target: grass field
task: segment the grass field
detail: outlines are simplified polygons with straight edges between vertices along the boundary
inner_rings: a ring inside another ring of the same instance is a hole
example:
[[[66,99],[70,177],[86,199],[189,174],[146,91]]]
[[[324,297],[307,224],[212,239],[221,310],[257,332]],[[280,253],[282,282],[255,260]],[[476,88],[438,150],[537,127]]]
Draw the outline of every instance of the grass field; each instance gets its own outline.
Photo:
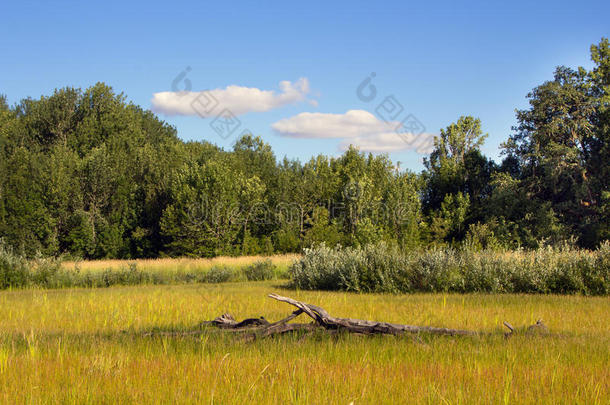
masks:
[[[172,271],[176,272],[185,271],[206,271],[216,265],[220,265],[235,268],[244,267],[257,261],[268,259],[275,265],[283,269],[287,269],[291,265],[293,261],[298,259],[301,255],[291,254],[283,254],[285,255],[263,256],[251,256],[204,258],[170,258],[148,259],[120,260],[103,260],[81,261],[78,262],[70,261],[63,262],[62,265],[65,269],[72,270],[76,268],[84,272],[97,272],[110,269],[114,270],[122,268],[133,262],[139,269],[146,272],[163,272]]]
[[[281,289],[280,281],[263,282],[119,287],[100,289],[25,290],[0,291],[0,401],[4,403],[172,403],[356,403],[562,403],[607,404],[610,400],[610,300],[606,297],[454,294],[366,295],[332,292],[306,292]],[[197,330],[200,322],[229,311],[237,318],[265,316],[271,322],[287,315],[294,308],[265,297],[272,291],[323,306],[333,315],[413,324],[465,328],[492,332],[488,337],[421,337],[287,336],[249,342],[211,330],[195,336],[146,335],[151,331]],[[531,324],[541,317],[554,335],[548,336],[516,336],[505,340],[501,324],[505,320],[518,327]]]
[[[62,268],[71,272],[76,271],[82,275],[87,274],[94,275],[106,272],[114,273],[125,269],[132,265],[144,274],[155,276],[165,276],[168,280],[179,274],[201,275],[206,273],[215,267],[223,267],[238,273],[246,267],[256,262],[269,261],[275,267],[277,275],[281,277],[287,277],[289,268],[295,260],[299,259],[301,255],[291,254],[263,256],[251,256],[204,258],[168,258],[150,259],[116,260],[68,261],[62,262]]]

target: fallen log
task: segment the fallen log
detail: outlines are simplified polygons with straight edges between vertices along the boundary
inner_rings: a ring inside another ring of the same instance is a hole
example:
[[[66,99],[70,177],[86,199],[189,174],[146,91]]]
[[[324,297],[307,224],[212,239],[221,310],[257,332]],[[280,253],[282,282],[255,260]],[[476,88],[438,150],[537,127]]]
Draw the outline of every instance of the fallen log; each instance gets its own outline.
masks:
[[[275,294],[269,294],[270,298],[289,304],[297,308],[288,316],[275,322],[271,323],[263,317],[257,318],[248,318],[239,322],[231,315],[227,313],[221,315],[210,321],[201,322],[200,326],[221,328],[226,331],[245,335],[248,340],[301,331],[306,332],[306,336],[317,330],[333,334],[344,331],[350,333],[365,335],[372,335],[376,334],[387,335],[417,334],[422,333],[427,334],[457,336],[481,336],[491,334],[479,331],[423,326],[419,326],[346,318],[339,318],[331,316],[327,311],[318,306]],[[517,330],[507,322],[503,323],[509,330],[504,337],[510,337],[516,332],[522,332],[526,335],[549,335],[548,329],[539,319],[534,325]],[[145,335],[184,336],[205,333],[205,329],[199,329],[195,331],[157,332],[150,332]],[[304,313],[312,319],[312,323],[287,323]]]
[[[475,331],[421,326],[406,325],[347,318],[337,318],[330,315],[327,311],[320,307],[315,305],[309,304],[275,294],[269,294],[270,298],[293,305],[313,319],[314,323],[326,329],[342,329],[352,333],[369,334],[389,334],[396,335],[406,333],[425,333],[445,335],[475,335],[479,333]]]
[[[266,337],[290,332],[303,331],[325,330],[334,332],[345,331],[351,333],[370,335],[377,334],[399,335],[406,333],[425,333],[441,335],[478,335],[479,332],[467,330],[397,324],[356,319],[332,317],[326,310],[318,306],[275,294],[269,294],[269,297],[278,301],[287,303],[297,308],[294,312],[287,317],[270,324],[265,318],[249,318],[237,323],[234,317],[226,313],[210,321],[202,322],[203,325],[216,327],[233,331],[251,332],[256,337]],[[313,322],[308,324],[300,323],[287,323],[303,313],[310,317]]]
[[[203,325],[212,325],[220,328],[229,329],[240,329],[248,327],[266,326],[270,325],[268,321],[264,317],[256,318],[248,318],[238,323],[231,314],[225,313],[211,321],[203,322]]]

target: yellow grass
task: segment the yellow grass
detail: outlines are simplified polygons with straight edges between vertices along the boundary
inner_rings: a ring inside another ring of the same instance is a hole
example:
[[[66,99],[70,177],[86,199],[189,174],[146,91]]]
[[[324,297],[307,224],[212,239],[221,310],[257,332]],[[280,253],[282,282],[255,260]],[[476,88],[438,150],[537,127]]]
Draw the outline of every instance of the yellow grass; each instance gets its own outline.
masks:
[[[231,267],[244,267],[256,261],[261,260],[270,259],[276,266],[285,268],[291,265],[293,261],[298,259],[301,255],[291,254],[284,255],[264,256],[214,257],[216,258],[170,258],[148,259],[121,260],[68,261],[63,263],[64,268],[71,270],[77,268],[82,271],[89,272],[103,271],[109,269],[115,270],[126,266],[131,263],[136,263],[138,270],[151,272],[158,271],[202,271],[207,270],[216,265],[221,265]]]
[[[330,292],[308,292],[283,290],[275,282],[122,287],[98,289],[0,291],[0,403],[311,403],[315,404],[422,403],[560,403],[607,404],[610,400],[610,327],[608,321],[610,301],[607,297],[458,294],[370,295]],[[333,315],[424,325],[468,328],[491,332],[490,337],[462,338],[421,336],[417,338],[401,337],[320,336],[271,338],[250,343],[210,330],[200,335],[176,337],[158,335],[146,336],[147,331],[197,331],[199,322],[229,311],[238,318],[263,316],[272,321],[288,315],[294,308],[265,297],[272,291],[323,306]],[[539,318],[544,319],[554,335],[546,337],[516,336],[507,340],[502,335],[502,321],[507,320],[515,326],[529,325]]]

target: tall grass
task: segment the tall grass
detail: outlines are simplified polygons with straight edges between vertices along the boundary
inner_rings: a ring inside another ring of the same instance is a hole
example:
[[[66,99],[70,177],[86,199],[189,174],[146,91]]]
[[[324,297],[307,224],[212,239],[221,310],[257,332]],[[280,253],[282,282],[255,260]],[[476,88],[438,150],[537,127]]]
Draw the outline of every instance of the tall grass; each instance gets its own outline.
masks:
[[[269,292],[278,292],[275,281],[253,283],[199,284],[164,286],[113,287],[105,289],[84,289],[0,291],[0,403],[14,404],[29,403],[97,403],[314,404],[480,403],[542,403],[607,404],[610,399],[610,357],[608,353],[608,299],[604,297],[542,295],[438,294],[359,294],[313,291],[288,291],[281,293],[323,307],[336,316],[402,323],[490,331],[490,337],[368,337],[349,335],[284,336],[250,342],[215,329],[201,329],[198,324],[228,311],[239,319],[264,315],[271,322],[291,314],[293,307],[265,297]],[[547,336],[516,335],[510,339],[502,338],[504,320],[517,327],[531,324],[541,317],[552,333]],[[167,331],[186,332],[184,336],[163,335]]]
[[[0,243],[0,289],[32,287],[44,288],[87,287],[109,287],[115,285],[206,283],[249,281],[292,278],[294,286],[301,289],[340,290],[359,292],[476,292],[511,293],[543,293],[601,295],[610,295],[610,244],[603,244],[596,252],[569,248],[545,248],[534,251],[499,252],[490,250],[478,251],[466,249],[459,250],[446,248],[423,251],[403,252],[385,245],[369,245],[362,248],[330,248],[323,245],[305,250],[303,256],[288,255],[266,258],[258,256],[235,258],[195,259],[167,259],[124,261],[61,262],[51,258],[24,259]]]
[[[291,275],[295,286],[301,289],[341,290],[360,292],[474,292],[509,293],[550,293],[565,294],[606,295],[610,293],[610,244],[605,244],[595,251],[578,250],[570,248],[545,248],[534,251],[505,252],[462,250],[446,248],[420,252],[402,252],[382,244],[360,248],[330,248],[323,245],[305,251],[303,257],[292,266]]]
[[[172,259],[121,261],[70,262],[64,263],[52,258],[40,258],[29,260],[15,253],[10,248],[0,244],[0,289],[34,287],[38,288],[99,287],[108,287],[116,285],[210,283],[262,280],[287,278],[289,264],[294,260],[294,256],[279,256],[268,258],[256,257],[201,259]]]
[[[126,262],[135,263],[140,270],[147,272],[204,272],[216,266],[224,266],[234,268],[243,268],[255,262],[269,259],[273,264],[279,268],[286,268],[291,265],[293,261],[298,259],[301,255],[291,254],[277,255],[268,257],[264,256],[248,256],[228,257],[224,256],[212,258],[167,258],[124,260],[112,259],[85,261],[66,261],[61,264],[66,269],[77,269],[88,272],[101,272],[109,269],[116,270],[125,267]]]

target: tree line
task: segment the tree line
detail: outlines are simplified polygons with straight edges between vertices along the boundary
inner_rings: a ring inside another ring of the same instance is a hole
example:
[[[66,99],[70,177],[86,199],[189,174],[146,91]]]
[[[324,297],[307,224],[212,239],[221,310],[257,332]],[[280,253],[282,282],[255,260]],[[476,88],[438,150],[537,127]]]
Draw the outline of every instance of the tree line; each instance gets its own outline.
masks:
[[[173,128],[148,111],[126,101],[126,97],[101,82],[85,90],[67,87],[39,99],[26,98],[12,107],[0,96],[0,240],[22,254],[89,258],[126,258],[172,256],[206,256],[295,252],[318,243],[356,247],[382,241],[406,249],[465,244],[475,248],[530,248],[567,242],[592,249],[610,237],[610,47],[607,38],[590,47],[593,69],[558,67],[553,78],[528,93],[529,108],[515,112],[518,124],[502,147],[503,159],[499,164],[483,155],[480,148],[486,137],[477,118],[466,115],[439,132],[432,152],[424,161],[425,168],[420,174],[400,170],[384,155],[365,154],[352,147],[336,159],[321,154],[304,163],[286,158],[279,161],[264,140],[249,134],[239,139],[231,150],[224,150],[208,142],[183,142]]]

